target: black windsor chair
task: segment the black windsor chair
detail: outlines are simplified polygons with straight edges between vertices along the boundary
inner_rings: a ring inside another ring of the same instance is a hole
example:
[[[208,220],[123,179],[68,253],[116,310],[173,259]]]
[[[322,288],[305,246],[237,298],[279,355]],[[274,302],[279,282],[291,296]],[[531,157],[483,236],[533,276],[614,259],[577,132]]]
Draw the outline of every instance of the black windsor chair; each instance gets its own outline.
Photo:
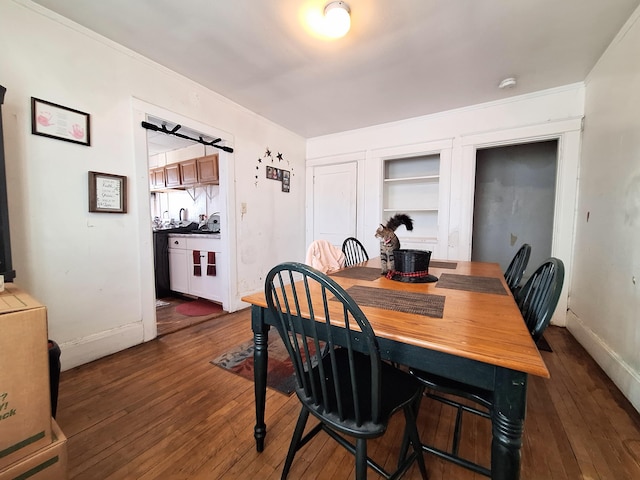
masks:
[[[450,451],[445,451],[432,446],[423,444],[422,448],[426,451],[480,474],[491,477],[491,469],[459,456],[459,441],[461,437],[462,413],[466,411],[490,419],[493,412],[493,396],[492,392],[449,379],[441,376],[410,368],[410,372],[427,388],[425,395],[451,406],[457,409],[452,445]],[[540,265],[520,290],[515,298],[525,322],[534,342],[540,338],[547,327],[556,308],[564,282],[564,266],[561,260],[554,258],[550,258]],[[457,402],[451,398],[443,397],[442,394],[463,398],[472,402],[483,408],[477,408]],[[401,451],[401,458],[405,458],[408,447],[408,440],[406,434]]]
[[[359,240],[353,237],[348,237],[350,238],[345,239],[342,245],[342,251],[345,256],[345,268],[361,262],[367,261],[369,258],[365,248]]]
[[[531,250],[531,245],[524,243],[516,253],[511,261],[504,274],[505,279],[511,292],[515,294],[519,286],[529,261]]]
[[[366,479],[368,466],[387,479],[399,479],[416,459],[424,480],[427,476],[414,413],[416,402],[420,399],[423,389],[414,377],[381,360],[375,335],[365,315],[345,290],[332,279],[307,265],[296,263],[283,263],[273,268],[266,277],[265,292],[269,311],[276,321],[276,327],[292,360],[296,378],[296,393],[302,406],[289,448],[281,478],[286,479],[297,451],[310,441],[319,431],[324,431],[355,456],[356,480]],[[406,452],[397,470],[391,474],[367,456],[367,440],[384,435],[391,415],[402,408],[406,419],[407,451],[409,442],[413,445],[413,452],[407,457]],[[310,413],[321,422],[302,437]],[[345,437],[355,437],[355,445]],[[338,329],[329,322],[345,326]]]

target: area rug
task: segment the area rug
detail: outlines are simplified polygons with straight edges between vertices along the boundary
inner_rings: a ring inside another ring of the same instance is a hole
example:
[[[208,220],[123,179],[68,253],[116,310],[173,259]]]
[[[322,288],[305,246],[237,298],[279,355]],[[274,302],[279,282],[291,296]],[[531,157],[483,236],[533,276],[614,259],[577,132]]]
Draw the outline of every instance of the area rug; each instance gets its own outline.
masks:
[[[295,389],[295,377],[292,364],[285,347],[280,338],[276,335],[270,336],[268,346],[267,386],[277,391],[286,395],[291,395]],[[254,346],[253,340],[248,340],[221,355],[210,362],[211,363],[249,380],[253,381],[254,377],[254,362],[253,358]]]
[[[182,315],[191,316],[200,316],[211,315],[223,311],[221,305],[208,301],[199,299],[194,301],[183,303],[176,307],[176,312]]]

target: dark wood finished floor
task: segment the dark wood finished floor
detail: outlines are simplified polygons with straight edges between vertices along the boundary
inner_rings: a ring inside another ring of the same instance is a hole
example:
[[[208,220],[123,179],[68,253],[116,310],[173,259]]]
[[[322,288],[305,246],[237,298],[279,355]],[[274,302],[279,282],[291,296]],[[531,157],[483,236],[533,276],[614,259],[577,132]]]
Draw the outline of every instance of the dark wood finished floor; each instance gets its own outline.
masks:
[[[253,383],[210,364],[210,360],[234,346],[252,337],[248,309],[189,327],[144,344],[62,373],[57,420],[68,439],[69,479],[270,479],[279,479],[285,455],[299,409],[296,395],[289,397],[268,389],[266,410],[268,430],[265,451],[261,454],[256,453],[253,436],[254,414]],[[541,352],[551,374],[551,380],[531,377],[522,456],[522,480],[589,479],[631,480],[640,478],[640,416],[565,329],[550,326],[545,335],[554,352]],[[321,435],[297,454],[289,479],[353,479],[353,458],[328,437]],[[451,437],[453,411],[425,398],[421,406],[419,422],[423,439],[440,444]],[[465,416],[461,449],[476,460],[489,458],[490,427],[487,420]],[[403,424],[401,416],[396,416],[385,437],[370,443],[370,455],[389,467],[395,463]],[[460,480],[485,478],[426,454],[427,469],[431,480],[449,479]],[[418,480],[419,474],[415,465],[405,478]],[[369,478],[379,478],[371,471]]]

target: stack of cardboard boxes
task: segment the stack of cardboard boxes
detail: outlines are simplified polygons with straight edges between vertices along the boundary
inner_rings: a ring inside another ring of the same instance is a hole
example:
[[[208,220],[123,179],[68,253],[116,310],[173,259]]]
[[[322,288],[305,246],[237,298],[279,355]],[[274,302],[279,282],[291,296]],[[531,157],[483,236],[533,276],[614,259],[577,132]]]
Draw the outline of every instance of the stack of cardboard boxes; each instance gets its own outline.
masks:
[[[47,317],[46,308],[30,296],[11,284],[5,284],[5,290],[0,293],[0,480],[23,478],[31,480],[52,480],[67,479],[67,440],[51,415]]]

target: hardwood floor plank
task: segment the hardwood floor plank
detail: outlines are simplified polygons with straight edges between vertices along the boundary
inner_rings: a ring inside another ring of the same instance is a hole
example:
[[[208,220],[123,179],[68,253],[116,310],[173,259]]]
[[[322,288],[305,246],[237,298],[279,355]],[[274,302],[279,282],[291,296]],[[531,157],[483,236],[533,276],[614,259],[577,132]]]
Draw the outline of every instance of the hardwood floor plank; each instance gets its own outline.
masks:
[[[300,406],[295,395],[288,397],[268,388],[266,414],[268,430],[264,452],[256,453],[253,432],[255,420],[253,382],[209,363],[212,359],[251,337],[249,309],[195,325],[61,374],[57,421],[68,438],[70,480],[181,479],[279,479]],[[620,480],[640,478],[640,416],[565,328],[551,327],[544,334],[554,352],[542,352],[552,378],[530,377],[522,458],[522,480],[616,479]],[[354,472],[354,458],[322,432],[296,455],[289,478],[352,479]],[[453,435],[454,409],[424,397],[418,416],[419,434],[426,441],[446,449]],[[491,428],[487,421],[465,413],[460,450],[476,461],[489,463]],[[393,417],[385,436],[370,443],[369,452],[385,468],[394,469],[405,422],[401,413]],[[477,480],[486,478],[426,453],[425,458],[430,480]],[[421,478],[415,464],[404,478],[411,480]]]

